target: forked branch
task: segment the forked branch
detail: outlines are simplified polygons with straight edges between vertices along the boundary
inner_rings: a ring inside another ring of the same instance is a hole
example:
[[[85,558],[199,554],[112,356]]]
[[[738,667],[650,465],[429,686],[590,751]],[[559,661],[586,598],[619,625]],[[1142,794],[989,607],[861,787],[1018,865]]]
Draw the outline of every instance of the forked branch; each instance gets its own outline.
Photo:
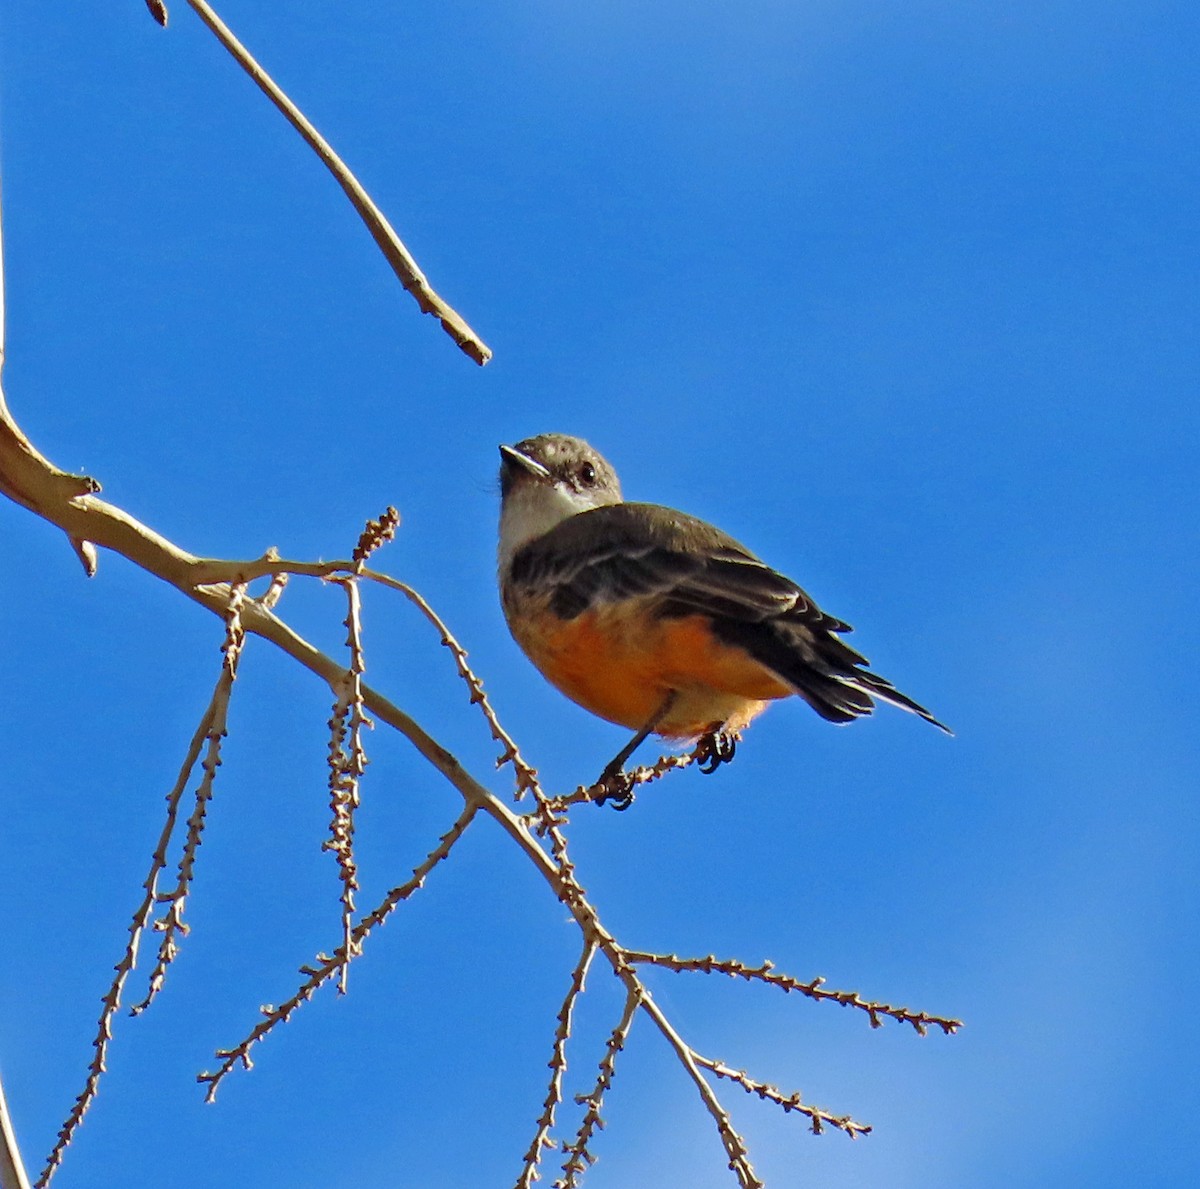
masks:
[[[924,1032],[930,1024],[952,1033],[959,1021],[863,1000],[857,993],[828,990],[819,978],[806,983],[775,971],[768,962],[756,967],[733,959],[689,958],[626,948],[605,928],[569,854],[569,808],[590,798],[586,789],[558,798],[548,796],[500,723],[460,645],[419,595],[401,582],[365,569],[368,554],[395,526],[377,522],[345,563],[287,563],[271,553],[253,562],[201,558],[187,552],[96,495],[96,482],[57,470],[22,435],[0,393],[0,491],[62,530],[87,563],[99,546],[117,552],[225,620],[226,659],[214,699],[198,729],[176,787],[168,801],[168,815],[116,975],[104,1000],[89,1077],[48,1161],[43,1186],[62,1158],[62,1153],[94,1097],[124,987],[155,903],[165,902],[164,945],[151,978],[150,995],[157,991],[183,931],[182,913],[225,727],[225,710],[244,631],[269,641],[322,679],[346,707],[346,723],[366,725],[365,710],[403,735],[463,797],[463,811],[407,881],[392,889],[377,908],[350,926],[353,898],[344,899],[341,945],[302,968],[303,983],[278,1007],[264,1006],[261,1020],[241,1042],[218,1052],[219,1068],[199,1075],[212,1099],[222,1079],[238,1066],[250,1067],[252,1049],[352,960],[371,931],[422,885],[480,812],[493,820],[541,874],[578,926],[585,946],[554,1029],[550,1083],[519,1186],[536,1179],[540,1155],[553,1141],[574,1009],[594,956],[601,954],[625,987],[625,1008],[608,1041],[592,1092],[579,1102],[586,1109],[574,1139],[566,1144],[561,1187],[575,1186],[595,1157],[592,1147],[619,1052],[639,1011],[645,1015],[671,1046],[715,1124],[730,1165],[743,1189],[762,1189],[745,1144],[705,1074],[735,1082],[746,1091],[808,1118],[814,1129],[831,1125],[851,1135],[866,1134],[867,1126],[822,1109],[697,1052],[682,1037],[653,998],[641,975],[646,964],[684,972],[722,973],[865,1011],[873,1024],[892,1017]],[[519,788],[533,797],[533,811],[520,817],[476,779],[409,715],[365,682],[357,608],[358,584],[368,579],[406,594],[434,625],[502,751],[499,763],[514,763]],[[339,578],[349,596],[350,665],[343,666],[299,636],[276,614],[275,605],[287,574]],[[175,890],[161,899],[157,890],[185,787],[206,743],[209,751]],[[360,778],[364,760],[351,724],[343,737],[347,770]],[[651,780],[686,765],[692,757],[668,757],[644,771]],[[253,580],[270,576],[270,588],[257,599],[243,589]],[[346,839],[353,833],[344,817],[336,827]]]
[[[143,888],[145,893],[128,927],[129,938],[104,997],[86,1081],[59,1133],[36,1185],[40,1189],[48,1184],[97,1094],[126,981],[136,965],[141,939],[156,903],[167,902],[169,910],[156,926],[165,934],[145,999],[134,1009],[134,1015],[146,1008],[161,988],[167,967],[177,954],[176,936],[187,929],[182,920],[183,907],[192,876],[205,810],[219,763],[220,743],[226,733],[228,705],[244,637],[240,624],[242,587],[233,587],[226,613],[226,631],[221,672],[209,704],[191,741],[177,780],[167,798],[167,813]],[[182,798],[205,744],[208,751],[202,766],[204,773],[197,790],[176,888],[164,896],[158,893],[158,880],[167,863],[167,854],[176,829]]]
[[[278,646],[323,679],[335,691],[354,687],[357,667],[362,702],[380,720],[400,732],[464,797],[464,812],[412,878],[357,924],[332,955],[320,955],[316,964],[303,968],[304,983],[279,1007],[264,1007],[262,1021],[238,1044],[219,1052],[220,1068],[201,1075],[211,1098],[221,1080],[238,1065],[250,1066],[250,1050],[345,965],[374,925],[417,889],[435,863],[440,863],[479,809],[495,820],[547,880],[556,895],[569,909],[585,940],[585,952],[602,954],[627,989],[627,1012],[643,1011],[672,1046],[716,1125],[728,1159],[743,1189],[761,1186],[743,1141],[703,1073],[732,1078],[745,1089],[852,1134],[866,1131],[845,1117],[818,1110],[815,1116],[797,1099],[700,1056],[681,1037],[650,995],[637,967],[649,964],[684,971],[720,972],[864,1009],[874,1022],[881,1015],[910,1022],[918,1031],[930,1023],[952,1032],[957,1022],[880,1004],[872,1004],[853,993],[824,990],[818,979],[806,984],[776,972],[765,963],[757,968],[735,960],[693,959],[624,948],[603,926],[595,906],[580,883],[567,845],[567,815],[571,798],[551,799],[539,786],[533,767],[521,761],[518,779],[534,796],[533,813],[519,818],[460,765],[407,714],[361,680],[361,666],[343,667],[294,633],[269,606],[280,588],[281,575],[306,574],[324,578],[340,572],[350,584],[372,579],[402,591],[425,612],[454,656],[472,700],[482,705],[491,732],[506,747],[501,759],[512,762],[517,751],[484,697],[478,677],[468,668],[465,652],[419,595],[395,580],[367,571],[359,558],[348,563],[288,563],[272,555],[250,564],[191,556],[91,493],[67,498],[43,459],[42,468],[21,488],[35,511],[73,536],[114,549],[219,615],[227,614],[234,586],[271,575],[271,591],[261,599],[246,597],[240,615],[242,627]],[[591,1142],[600,1119],[600,1102],[612,1077],[616,1048],[609,1048],[597,1083],[598,1091],[585,1100],[586,1110],[579,1132],[567,1149],[566,1184],[575,1184],[592,1158]],[[568,996],[566,1023],[559,1015],[552,1052],[552,1084],[525,1164],[527,1184],[535,1175],[528,1156],[548,1146],[560,1090],[570,1011],[578,992]],[[0,437],[0,476],[26,473],[41,457],[27,451],[6,451]],[[614,1036],[622,1043],[628,1030],[627,1016]],[[681,765],[663,760],[659,774]],[[536,833],[548,839],[548,850],[537,840]],[[0,407],[0,424],[8,411]]]
[[[562,1167],[563,1175],[555,1183],[555,1189],[575,1189],[586,1170],[596,1159],[589,1146],[596,1130],[604,1126],[601,1111],[605,1096],[613,1081],[617,1054],[623,1050],[639,1005],[639,996],[631,990],[627,995],[622,1015],[606,1042],[604,1055],[600,1061],[595,1084],[590,1094],[578,1097],[576,1101],[586,1109],[575,1138],[565,1149],[566,1159]]]
[[[552,1136],[558,1107],[562,1102],[562,1083],[567,1064],[566,1052],[567,1040],[571,1034],[575,1007],[585,987],[587,973],[596,952],[595,944],[588,941],[572,974],[567,994],[557,1016],[551,1058],[548,1064],[552,1074],[533,1140],[526,1154],[524,1166],[516,1184],[516,1189],[530,1189],[538,1175],[538,1168],[544,1150],[555,1146]]]

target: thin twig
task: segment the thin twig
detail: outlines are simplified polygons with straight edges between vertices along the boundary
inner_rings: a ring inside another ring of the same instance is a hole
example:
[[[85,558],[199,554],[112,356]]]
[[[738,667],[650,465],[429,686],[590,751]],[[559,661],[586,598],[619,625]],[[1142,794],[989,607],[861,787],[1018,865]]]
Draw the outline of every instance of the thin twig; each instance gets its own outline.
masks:
[[[601,1110],[605,1096],[612,1083],[617,1055],[623,1048],[629,1034],[640,1000],[638,993],[630,988],[627,995],[622,1016],[606,1042],[606,1051],[599,1064],[597,1078],[591,1094],[575,1099],[579,1104],[587,1107],[574,1141],[563,1149],[567,1158],[562,1166],[563,1174],[555,1183],[554,1189],[575,1189],[581,1176],[596,1159],[589,1146],[596,1130],[604,1126]]]
[[[742,1189],[765,1189],[764,1183],[759,1179],[749,1159],[749,1153],[744,1139],[733,1126],[731,1119],[697,1064],[695,1051],[685,1042],[647,991],[642,996],[640,1005],[658,1028],[695,1084],[705,1108],[713,1119],[729,1159],[729,1166],[737,1176]]]
[[[331,818],[330,837],[323,846],[335,855],[338,864],[341,892],[344,964],[340,973],[340,993],[347,991],[349,962],[357,955],[352,937],[355,894],[359,887],[354,847],[355,817],[360,801],[360,782],[368,762],[361,739],[363,727],[373,725],[364,713],[362,677],[365,669],[361,638],[361,602],[357,580],[353,578],[330,579],[342,586],[347,596],[348,609],[345,621],[350,662],[346,678],[337,694],[329,724],[331,735],[328,753]]]
[[[775,1086],[750,1077],[745,1071],[736,1070],[722,1062],[705,1057],[693,1050],[693,1057],[698,1065],[710,1070],[718,1076],[736,1082],[748,1093],[755,1094],[761,1099],[771,1101],[782,1107],[785,1112],[797,1112],[809,1118],[813,1134],[820,1135],[827,1125],[842,1131],[852,1139],[869,1134],[872,1129],[869,1125],[858,1123],[849,1116],[836,1116],[825,1110],[804,1103],[799,1091],[787,1096]]]
[[[293,575],[330,579],[339,574],[353,574],[402,593],[416,606],[438,632],[443,644],[453,655],[459,674],[468,686],[471,704],[479,706],[493,737],[504,749],[496,762],[498,768],[510,762],[516,774],[517,797],[532,791],[538,782],[537,770],[525,760],[513,738],[501,724],[479,678],[467,663],[468,653],[452,634],[443,620],[414,588],[390,575],[364,567],[355,552],[355,558],[314,563],[282,559],[272,552],[261,558],[239,561],[221,561],[214,559],[197,559],[194,580],[198,586],[236,581],[249,581],[268,575]],[[694,761],[694,755],[665,756],[649,770],[652,774],[636,777],[639,784],[655,778],[671,768],[685,767]],[[550,800],[556,811],[578,801],[592,798],[573,794]]]
[[[106,1069],[107,1052],[113,1036],[113,1023],[120,1006],[125,984],[136,965],[141,938],[156,903],[169,902],[168,914],[155,925],[165,932],[146,998],[134,1010],[135,1014],[145,1009],[162,986],[167,966],[176,954],[175,932],[182,927],[182,909],[194,866],[195,846],[199,846],[199,824],[193,834],[189,821],[190,859],[186,846],[176,890],[164,896],[158,893],[158,880],[167,863],[167,854],[177,823],[182,797],[204,744],[208,746],[193,819],[203,820],[203,811],[219,761],[219,744],[225,733],[227,708],[244,636],[240,623],[241,585],[230,591],[221,673],[209,704],[192,739],[175,784],[167,798],[167,813],[143,888],[144,895],[130,922],[126,947],[114,970],[114,977],[104,996],[85,1084],[61,1129],[37,1183],[37,1189],[47,1187],[98,1091],[100,1078]]]
[[[510,762],[516,775],[517,799],[539,787],[537,770],[526,762],[511,735],[503,728],[484,690],[482,680],[476,675],[467,662],[468,653],[452,634],[442,619],[416,590],[391,576],[375,571],[363,570],[364,577],[404,594],[422,613],[439,633],[442,643],[453,655],[458,673],[468,686],[471,704],[478,705],[487,722],[493,739],[502,745],[504,751],[496,760],[497,769]]]
[[[226,624],[226,638],[223,644],[223,679],[215,705],[215,713],[206,738],[207,747],[202,763],[203,775],[195,794],[193,811],[189,818],[176,886],[172,891],[158,895],[157,900],[168,905],[166,913],[155,922],[155,930],[162,933],[156,965],[148,981],[148,991],[144,1000],[130,1010],[135,1016],[146,1009],[162,987],[168,967],[178,953],[178,938],[187,935],[189,928],[182,918],[194,875],[195,866],[218,768],[221,764],[220,754],[223,740],[227,734],[227,717],[231,690],[236,677],[245,637],[240,618],[245,592],[245,585],[237,584],[232,590]]]
[[[289,575],[285,573],[277,573],[272,575],[272,580],[268,588],[258,600],[265,609],[272,609],[277,605],[287,587]]]
[[[340,948],[331,955],[318,954],[315,965],[305,965],[299,969],[305,980],[293,995],[279,1006],[265,1005],[260,1009],[263,1018],[242,1041],[230,1048],[217,1050],[215,1055],[222,1062],[215,1071],[205,1071],[197,1076],[197,1082],[207,1085],[206,1102],[214,1102],[220,1082],[239,1064],[247,1070],[253,1067],[249,1051],[278,1025],[287,1021],[300,1005],[309,1000],[320,987],[343,968],[346,960],[344,950]],[[351,946],[360,952],[366,938],[376,926],[382,924],[394,909],[421,888],[432,869],[447,857],[454,845],[466,830],[479,808],[478,804],[468,803],[425,860],[415,868],[410,879],[389,891],[377,907],[359,921],[352,931]]]
[[[363,679],[365,660],[362,643],[361,598],[357,577],[372,553],[394,538],[399,521],[399,512],[390,505],[377,520],[368,520],[353,552],[354,576],[329,576],[326,580],[342,586],[347,597],[346,642],[349,653],[349,667],[337,690],[333,711],[328,724],[331,732],[328,756],[331,817],[330,836],[324,848],[333,852],[338,863],[341,892],[343,942],[339,952],[345,957],[339,973],[339,994],[347,993],[349,965],[358,952],[353,940],[353,919],[356,893],[359,889],[357,862],[354,849],[355,819],[360,803],[360,786],[368,761],[362,741],[362,728],[374,726],[363,710]],[[286,575],[275,572],[268,596],[286,579]]]
[[[552,1135],[557,1108],[562,1101],[562,1082],[566,1064],[566,1044],[571,1032],[574,1008],[585,987],[586,976],[597,949],[595,942],[588,940],[572,975],[570,986],[558,1013],[551,1058],[548,1064],[552,1074],[535,1135],[526,1154],[523,1170],[516,1183],[515,1189],[530,1189],[536,1179],[543,1150],[555,1146]]]
[[[697,751],[680,754],[665,754],[649,766],[640,766],[625,774],[631,789],[660,779],[669,772],[685,768],[695,763],[698,757]],[[605,784],[601,782],[590,786],[580,785],[570,793],[548,799],[548,805],[555,814],[563,813],[573,805],[591,802],[607,796]]]
[[[486,364],[493,354],[462,317],[436,293],[393,228],[358,180],[329,144],[204,0],[188,0],[189,4],[243,69],[313,150],[342,188],[405,289],[413,296],[422,312],[437,317],[443,328],[464,352],[480,365]]]
[[[884,1017],[910,1024],[919,1035],[926,1035],[930,1025],[940,1028],[944,1034],[951,1035],[964,1025],[961,1020],[937,1016],[877,1001],[864,1000],[858,992],[824,988],[825,979],[819,976],[806,982],[776,971],[773,962],[766,960],[756,968],[736,959],[719,959],[712,955],[696,958],[685,958],[678,955],[628,950],[625,955],[631,963],[661,966],[679,972],[719,973],[772,985],[786,992],[797,992],[815,1001],[829,1001],[866,1012],[873,1028],[881,1027]]]

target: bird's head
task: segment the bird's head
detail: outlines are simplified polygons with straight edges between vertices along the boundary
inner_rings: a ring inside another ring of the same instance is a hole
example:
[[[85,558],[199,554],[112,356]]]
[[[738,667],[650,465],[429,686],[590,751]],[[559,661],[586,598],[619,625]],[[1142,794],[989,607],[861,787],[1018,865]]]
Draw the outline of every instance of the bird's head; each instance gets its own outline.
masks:
[[[596,451],[581,439],[559,434],[543,434],[522,441],[513,446],[501,445],[500,485],[501,489],[500,557],[502,568],[522,546],[546,533],[567,517],[598,507],[620,503],[622,498],[619,480],[611,465]]]

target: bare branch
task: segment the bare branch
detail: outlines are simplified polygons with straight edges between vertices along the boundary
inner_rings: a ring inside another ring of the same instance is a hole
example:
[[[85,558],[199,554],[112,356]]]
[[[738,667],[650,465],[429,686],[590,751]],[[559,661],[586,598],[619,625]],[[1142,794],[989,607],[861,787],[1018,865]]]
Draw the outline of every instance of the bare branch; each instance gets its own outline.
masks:
[[[511,762],[516,774],[518,800],[524,793],[540,789],[536,769],[526,762],[512,737],[502,726],[484,690],[482,681],[473,671],[467,662],[468,653],[450,632],[444,622],[420,594],[408,585],[385,574],[365,569],[362,576],[401,592],[422,612],[440,634],[443,645],[451,651],[459,674],[469,687],[471,703],[479,706],[487,722],[493,739],[503,745],[504,751],[496,761],[497,768]]]
[[[749,1093],[756,1094],[759,1098],[771,1101],[782,1107],[785,1112],[797,1112],[809,1118],[813,1134],[821,1135],[826,1124],[842,1131],[853,1139],[871,1133],[871,1127],[854,1121],[850,1116],[836,1116],[824,1110],[803,1103],[799,1091],[788,1096],[771,1084],[759,1081],[751,1077],[744,1071],[738,1071],[719,1061],[707,1058],[693,1051],[693,1056],[697,1064],[712,1071],[719,1077],[734,1081]]]
[[[155,922],[155,930],[162,933],[156,965],[150,976],[146,998],[131,1009],[131,1014],[138,1015],[148,1007],[163,985],[168,967],[178,953],[178,937],[186,935],[190,930],[182,918],[194,873],[196,859],[217,770],[221,764],[220,753],[222,740],[227,734],[227,718],[230,696],[244,644],[244,635],[240,620],[245,588],[239,584],[233,588],[227,617],[222,670],[210,707],[211,716],[206,734],[207,750],[202,765],[204,774],[196,792],[193,812],[190,817],[176,886],[171,892],[155,896],[156,902],[168,904],[167,912]],[[172,829],[180,800],[174,789],[168,799],[168,821]],[[165,847],[155,853],[154,860],[165,866]]]
[[[685,768],[696,762],[699,757],[698,750],[682,754],[664,754],[650,766],[640,766],[625,774],[631,789],[660,779],[669,772]],[[590,786],[580,785],[570,793],[550,798],[548,804],[551,811],[557,814],[563,813],[573,805],[591,802],[608,794],[605,785],[601,782]]]
[[[623,1014],[606,1043],[606,1051],[600,1062],[595,1086],[589,1095],[578,1097],[576,1101],[587,1108],[574,1141],[564,1149],[567,1158],[563,1165],[563,1176],[555,1182],[555,1189],[575,1189],[587,1168],[597,1160],[591,1152],[589,1145],[596,1129],[604,1126],[601,1111],[604,1098],[611,1085],[615,1071],[616,1056],[623,1049],[633,1022],[640,999],[638,992],[630,988],[627,994]]]
[[[468,653],[452,634],[443,620],[414,588],[392,576],[363,567],[364,541],[373,549],[379,545],[366,540],[373,526],[382,533],[391,527],[385,539],[390,539],[399,515],[390,507],[379,522],[371,521],[352,559],[313,563],[279,558],[272,550],[259,559],[237,561],[191,558],[192,581],[197,585],[246,582],[269,575],[276,577],[291,575],[331,579],[338,575],[355,575],[403,593],[432,624],[453,656],[459,673],[468,686],[471,703],[479,706],[493,737],[505,749],[497,761],[497,767],[512,762],[516,774],[518,798],[537,784],[537,770],[524,759],[511,735],[501,725],[479,678],[467,663]],[[670,756],[663,758],[644,775],[637,777],[639,784],[654,779],[670,768],[683,767],[693,762],[693,756]],[[554,798],[556,808],[590,797]],[[397,520],[389,526],[386,522],[390,512]]]
[[[863,1000],[858,992],[825,989],[825,979],[819,976],[806,982],[775,971],[773,962],[766,960],[757,967],[732,959],[718,959],[713,955],[697,958],[684,958],[674,954],[663,954],[629,950],[625,955],[631,963],[657,965],[680,972],[720,973],[778,987],[786,992],[797,992],[815,1001],[831,1001],[866,1012],[873,1028],[881,1027],[884,1017],[910,1024],[919,1035],[926,1035],[930,1025],[940,1028],[944,1034],[951,1035],[964,1025],[961,1020],[937,1016],[877,1001]]]
[[[528,764],[525,778],[536,805],[529,817],[519,817],[462,768],[461,764],[406,713],[363,682],[361,700],[376,718],[399,731],[462,796],[466,804],[456,826],[408,883],[393,891],[380,908],[356,925],[337,953],[303,969],[306,982],[284,1006],[263,1008],[263,1020],[240,1045],[217,1054],[223,1064],[216,1072],[201,1074],[211,1099],[221,1079],[237,1064],[249,1065],[249,1050],[338,970],[367,931],[419,886],[425,872],[443,856],[479,809],[493,819],[536,867],[576,921],[586,944],[602,954],[625,986],[629,1000],[646,1013],[672,1047],[713,1119],[741,1189],[762,1189],[742,1140],[704,1074],[702,1061],[668,1021],[642,982],[636,966],[647,964],[755,979],[817,999],[828,998],[867,1012],[874,1023],[883,1015],[909,1022],[919,1031],[932,1023],[951,1033],[959,1022],[864,1001],[856,993],[825,991],[818,980],[807,983],[774,972],[768,962],[757,968],[740,962],[625,950],[605,928],[580,882],[568,851],[564,799],[548,799]],[[270,554],[251,562],[198,558],[94,495],[94,485],[57,471],[28,444],[0,401],[0,480],[3,490],[72,537],[115,550],[219,616],[227,614],[232,584],[271,574],[273,590],[263,599],[246,598],[241,617],[244,629],[268,640],[322,679],[335,693],[354,679],[352,673],[298,635],[271,610],[286,573],[367,578],[408,592],[411,588],[365,569],[359,561],[331,563],[289,563]],[[599,1105],[593,1106],[585,1135],[576,1139],[574,1180],[589,1159],[588,1142],[599,1121]],[[456,642],[448,644],[473,695],[483,688],[466,666],[465,653]],[[647,771],[661,773],[689,763],[693,757],[666,757]],[[783,1094],[746,1076],[732,1079],[752,1092]],[[506,740],[493,712],[487,720],[497,740]],[[445,638],[454,639],[430,610],[426,613]],[[604,1067],[611,1079],[615,1049]],[[534,837],[534,831],[549,840],[548,850]]]
[[[98,546],[113,550],[216,614],[223,615],[229,596],[229,585],[213,577],[222,573],[237,574],[244,568],[250,572],[231,581],[249,581],[252,576],[302,571],[300,566],[290,567],[269,556],[252,563],[201,558],[184,550],[117,507],[92,494],[99,484],[60,472],[31,446],[0,398],[0,491],[71,536],[92,541]],[[363,696],[367,708],[379,719],[403,734],[423,757],[467,800],[485,809],[517,843],[555,888],[559,874],[552,859],[532,837],[525,823],[464,770],[459,761],[395,704],[364,683]],[[243,614],[244,629],[272,643],[335,690],[345,678],[346,670],[295,633],[261,600],[248,599]],[[348,566],[313,565],[302,572],[325,575]]]
[[[252,1068],[249,1051],[279,1024],[287,1021],[300,1005],[310,999],[320,986],[345,967],[347,961],[345,948],[340,948],[332,955],[318,954],[317,964],[300,967],[305,980],[294,994],[280,1006],[264,1005],[260,1010],[263,1018],[241,1042],[231,1048],[218,1050],[215,1055],[222,1063],[215,1072],[201,1072],[196,1081],[207,1085],[206,1101],[214,1102],[220,1082],[240,1063],[246,1070]],[[388,893],[377,907],[354,927],[350,945],[356,951],[360,951],[365,939],[376,926],[384,922],[393,910],[419,890],[434,867],[445,859],[472,821],[479,807],[469,803],[422,863],[415,868],[411,878]]]
[[[289,576],[285,573],[277,573],[272,576],[272,580],[268,589],[261,597],[259,601],[264,608],[271,609],[275,607],[287,587]]]
[[[514,1189],[530,1189],[536,1179],[543,1150],[555,1146],[551,1137],[557,1109],[562,1101],[562,1082],[567,1063],[565,1053],[566,1043],[571,1033],[574,1008],[585,987],[586,975],[596,952],[596,944],[588,941],[573,972],[567,994],[558,1013],[551,1058],[548,1066],[551,1071],[551,1078],[534,1138],[525,1156],[525,1164]]]
[[[0,1082],[0,1189],[30,1189],[29,1183],[20,1154],[14,1130],[4,1094],[2,1082]]]
[[[236,61],[313,150],[342,188],[405,289],[413,296],[422,312],[437,317],[443,328],[464,352],[480,365],[486,364],[493,354],[461,316],[435,292],[396,232],[352,172],[312,124],[267,73],[204,0],[187,0],[190,5]]]
[[[729,1159],[729,1166],[735,1173],[742,1189],[765,1189],[764,1184],[757,1176],[750,1162],[745,1140],[734,1128],[730,1118],[698,1066],[695,1052],[680,1036],[647,991],[642,996],[641,1005],[670,1045],[696,1086],[705,1108],[713,1119]]]
[[[167,966],[176,954],[175,931],[182,928],[182,906],[191,877],[203,813],[219,761],[219,740],[225,734],[226,710],[240,652],[242,635],[238,622],[239,606],[231,593],[227,614],[227,629],[222,670],[208,707],[193,737],[176,782],[167,799],[167,814],[144,885],[144,897],[131,919],[128,944],[114,969],[114,978],[104,996],[86,1081],[58,1135],[37,1183],[37,1189],[44,1189],[61,1163],[64,1154],[96,1096],[113,1034],[112,1025],[120,1006],[125,983],[135,967],[141,938],[155,904],[161,901],[156,886],[166,864],[169,845],[175,831],[182,796],[205,742],[209,745],[204,765],[205,773],[196,797],[197,808],[189,825],[189,838],[180,867],[179,885],[167,898],[172,906],[159,925],[166,931],[146,998],[134,1011],[143,1011],[161,987]]]
[[[78,496],[98,492],[101,486],[93,479],[61,471],[40,454],[11,418],[3,393],[0,388],[0,464],[0,493],[35,512],[47,497],[55,501],[69,501]],[[69,538],[74,542],[86,540],[86,536],[68,533]],[[34,479],[36,486],[31,488],[25,484]]]
[[[154,927],[163,935],[145,999],[132,1010],[137,1015],[157,996],[187,928],[183,918],[225,735],[229,701],[246,630],[270,641],[322,679],[335,694],[330,750],[331,840],[341,879],[341,940],[336,950],[301,968],[302,984],[281,1006],[260,1007],[261,1019],[241,1042],[217,1053],[218,1069],[197,1075],[212,1102],[223,1079],[238,1065],[251,1068],[251,1050],[337,974],[344,993],[349,965],[373,929],[419,889],[436,866],[446,859],[480,810],[496,821],[544,877],[582,932],[583,948],[556,1019],[545,1099],[516,1189],[533,1189],[545,1150],[553,1147],[575,1011],[596,954],[602,954],[627,989],[622,1015],[606,1042],[592,1092],[575,1099],[585,1109],[576,1136],[567,1146],[557,1189],[574,1189],[596,1157],[591,1150],[617,1063],[640,1009],[669,1043],[700,1095],[742,1189],[763,1189],[744,1143],[705,1073],[736,1083],[747,1093],[808,1118],[814,1134],[830,1126],[856,1138],[870,1127],[803,1102],[802,1098],[697,1052],[681,1036],[651,996],[639,967],[654,965],[680,972],[721,973],[864,1011],[875,1028],[887,1017],[909,1024],[923,1036],[932,1024],[952,1034],[962,1022],[826,989],[822,978],[804,981],[776,972],[769,961],[755,967],[735,959],[691,958],[626,949],[605,929],[568,853],[567,812],[572,805],[595,799],[600,789],[582,786],[561,797],[549,797],[494,711],[463,647],[420,594],[403,582],[365,568],[370,555],[393,537],[400,518],[393,507],[368,524],[347,563],[282,562],[273,550],[251,562],[199,558],[182,550],[120,509],[97,498],[98,482],[61,471],[38,452],[13,420],[0,390],[0,491],[63,530],[89,577],[96,573],[97,545],[115,550],[226,620],[225,656],[220,678],[167,803],[167,815],[114,978],[104,996],[86,1083],[62,1128],[37,1186],[47,1185],[96,1095],[122,996],[155,904],[168,906]],[[513,764],[518,796],[532,794],[534,810],[520,818],[476,780],[407,714],[365,683],[359,582],[363,578],[402,592],[436,629],[502,752],[496,765]],[[460,794],[464,802],[458,817],[408,880],[392,889],[374,910],[354,922],[359,887],[353,846],[360,782],[367,762],[361,739],[367,709],[405,736]],[[223,45],[323,161],[349,198],[403,285],[476,363],[485,364],[492,354],[457,313],[436,294],[389,223],[345,164],[203,0],[187,0]],[[290,573],[332,579],[347,592],[348,667],[318,651],[273,613]],[[203,750],[203,769],[173,891],[160,895],[158,887],[178,821],[182,797]],[[28,1188],[0,1089],[0,1189]],[[698,760],[699,753],[666,756],[631,773],[632,785],[649,783]],[[272,585],[261,598],[248,598],[246,583],[270,575]],[[162,0],[145,0],[153,17],[165,26],[168,14]],[[0,260],[0,368],[3,362],[3,268]]]
[[[354,849],[355,814],[360,802],[360,780],[365,771],[367,760],[361,737],[363,727],[373,725],[363,712],[362,674],[365,670],[361,639],[361,603],[357,580],[353,578],[333,579],[344,588],[349,604],[345,622],[351,666],[338,690],[329,724],[331,737],[328,754],[331,815],[331,836],[324,845],[337,859],[341,888],[344,963],[340,973],[340,992],[346,992],[349,963],[356,954],[352,934],[355,894],[359,887]]]

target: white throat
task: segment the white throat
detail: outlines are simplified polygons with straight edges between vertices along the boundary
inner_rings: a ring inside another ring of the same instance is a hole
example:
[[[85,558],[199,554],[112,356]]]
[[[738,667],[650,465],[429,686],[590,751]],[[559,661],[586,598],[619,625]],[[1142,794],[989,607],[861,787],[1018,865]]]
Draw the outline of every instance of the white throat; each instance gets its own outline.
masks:
[[[499,548],[499,568],[502,575],[507,572],[515,555],[523,546],[545,534],[569,517],[598,505],[589,493],[576,492],[562,484],[522,483],[514,488],[503,501],[500,519]]]

